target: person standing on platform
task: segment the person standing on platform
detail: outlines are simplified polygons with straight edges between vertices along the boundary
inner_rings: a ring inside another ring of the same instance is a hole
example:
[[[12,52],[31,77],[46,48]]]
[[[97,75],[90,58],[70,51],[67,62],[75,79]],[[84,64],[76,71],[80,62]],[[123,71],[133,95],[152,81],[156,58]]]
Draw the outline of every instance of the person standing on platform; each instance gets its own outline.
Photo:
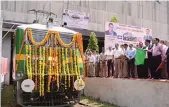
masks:
[[[123,67],[121,62],[121,58],[124,54],[122,50],[119,46],[119,44],[115,44],[115,49],[113,54],[114,56],[114,61],[115,67],[114,78],[118,78],[118,77],[122,78],[123,74],[123,68],[122,70]]]
[[[136,47],[136,54],[135,59],[135,63],[137,66],[137,70],[138,78],[144,78],[144,64],[146,53],[146,52],[143,48],[143,43],[141,42],[140,41],[138,47]]]
[[[88,76],[87,72],[88,73],[87,69],[88,70],[87,68],[89,60],[88,62],[88,56],[90,51],[87,49],[85,53],[85,64],[86,74],[84,75]]]
[[[156,79],[160,79],[161,77],[161,68],[157,70],[157,69],[161,63],[162,59],[161,54],[162,56],[163,51],[163,47],[162,46],[159,42],[160,40],[157,38],[156,37],[154,43],[155,41],[155,43],[152,49],[147,51],[152,52],[152,61],[153,59],[152,69],[153,71],[152,72],[154,73],[154,77],[152,78]]]
[[[112,77],[114,72],[114,68],[113,55],[113,51],[111,47],[109,47],[109,48],[105,53],[107,62],[108,70],[108,77]],[[110,69],[111,71],[112,69],[112,75],[111,73]]]
[[[94,50],[92,51],[94,59],[95,71],[95,76],[98,77],[99,77],[99,56],[96,50]]]
[[[88,60],[87,65],[87,73],[88,77],[95,77],[95,64],[94,66],[95,62],[94,64],[95,60],[95,57],[93,56],[91,51],[89,51],[89,53],[87,57],[87,62]]]
[[[153,71],[152,68],[152,63],[153,65],[152,61],[153,63],[152,56],[152,52],[148,52],[147,50],[151,50],[153,46],[153,45],[150,44],[151,41],[150,40],[146,40],[145,43],[146,46],[143,48],[147,51],[146,55],[146,59],[145,60],[146,64],[145,65],[146,67],[144,68],[146,69],[145,72],[147,69],[147,67],[150,72],[152,78],[153,76],[154,75],[152,71]],[[146,75],[147,77],[147,74]]]
[[[126,50],[126,46],[125,45],[121,45],[121,48],[123,52],[123,55],[121,57],[121,71],[122,69],[121,73],[122,71],[122,76],[121,77],[127,78],[128,76],[128,69],[127,62],[127,58],[125,54]]]
[[[144,65],[143,78],[146,79],[148,78],[148,71],[149,67],[148,64],[149,66],[148,61],[148,54],[147,50],[151,49],[150,46],[150,40],[146,40],[145,43],[146,47],[145,45],[143,48],[146,52],[145,56]]]
[[[104,51],[104,47],[103,46],[102,51],[100,54],[100,77],[107,77],[107,65],[106,56]]]
[[[131,44],[129,46],[129,49],[126,50],[126,55],[128,59],[128,75],[129,79],[131,74],[132,78],[135,78],[135,61],[136,49],[132,47],[134,46]]]
[[[167,78],[167,74],[166,67],[167,65],[166,60],[165,62],[164,59],[165,61],[166,56],[167,58],[166,53],[168,48],[163,40],[160,41],[161,44],[163,49],[161,50],[163,50],[162,53],[162,60],[163,62],[164,60],[164,63],[162,67],[161,78],[165,78],[163,79]]]
[[[169,80],[169,46],[166,52],[166,57],[167,55],[166,59],[167,63],[167,68],[168,78]]]

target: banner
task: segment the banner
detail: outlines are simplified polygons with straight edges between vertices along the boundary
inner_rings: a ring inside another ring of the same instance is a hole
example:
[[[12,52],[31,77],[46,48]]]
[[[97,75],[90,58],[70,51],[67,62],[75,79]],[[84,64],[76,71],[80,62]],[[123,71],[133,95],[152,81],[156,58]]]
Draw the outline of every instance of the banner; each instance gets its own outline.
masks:
[[[88,13],[82,12],[77,11],[73,10],[64,9],[63,18],[63,22],[66,22],[67,23],[67,27],[76,28],[84,29],[88,29],[89,15]]]
[[[135,45],[139,43],[137,42],[143,42],[143,44],[145,40],[149,40],[152,41],[152,31],[151,29],[134,26],[121,24],[117,23],[107,22],[105,24],[105,42],[104,47],[105,45],[105,50],[109,50],[107,49],[110,47],[114,48],[116,43],[121,44],[131,44]]]

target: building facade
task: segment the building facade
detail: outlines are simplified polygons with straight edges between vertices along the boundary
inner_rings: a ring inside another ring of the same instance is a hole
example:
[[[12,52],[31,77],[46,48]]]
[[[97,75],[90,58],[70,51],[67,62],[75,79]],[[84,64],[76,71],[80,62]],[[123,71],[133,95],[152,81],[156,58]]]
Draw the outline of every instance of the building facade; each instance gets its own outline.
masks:
[[[119,23],[143,27],[147,28],[152,29],[152,33],[153,37],[157,37],[164,40],[169,40],[169,20],[167,20],[169,17],[169,2],[167,1],[162,1],[158,2],[152,1],[67,1],[63,0],[65,1],[2,1],[1,6],[3,22],[3,31],[8,31],[12,26],[12,29],[16,28],[16,26],[22,23],[31,23],[36,19],[36,15],[32,12],[27,12],[32,9],[48,11],[57,14],[57,18],[55,18],[55,22],[56,21],[62,22],[62,14],[64,9],[76,10],[89,13],[90,18],[88,28],[87,30],[83,29],[76,29],[72,28],[73,30],[78,31],[82,33],[84,37],[84,43],[87,44],[87,40],[89,37],[91,31],[94,31],[99,39],[100,46],[104,46],[104,35],[105,21],[110,21],[111,17],[116,16],[119,21]],[[7,47],[10,49],[6,49],[7,45],[11,45],[12,36],[9,33],[3,41],[3,43],[2,48],[5,49],[3,53],[2,52],[2,56],[7,57],[12,60],[12,55],[5,56],[8,55],[5,53],[10,53],[11,47]],[[45,24],[47,20],[45,15],[43,14],[39,14],[41,15],[38,15],[39,22]],[[4,43],[8,42],[11,44],[6,44]],[[14,29],[9,31],[14,32]],[[11,64],[11,60],[10,60],[9,64],[10,65]],[[10,73],[8,76],[9,77]]]

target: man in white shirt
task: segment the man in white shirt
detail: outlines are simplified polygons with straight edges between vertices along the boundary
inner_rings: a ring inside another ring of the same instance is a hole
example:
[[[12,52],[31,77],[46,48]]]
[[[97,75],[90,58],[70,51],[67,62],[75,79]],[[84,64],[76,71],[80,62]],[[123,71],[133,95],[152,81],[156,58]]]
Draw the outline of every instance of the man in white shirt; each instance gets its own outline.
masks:
[[[99,71],[100,73],[99,64],[99,55],[98,55],[96,50],[93,50],[92,52],[93,54],[95,67],[95,76],[98,77],[99,77]]]
[[[115,49],[113,54],[114,56],[114,61],[115,67],[114,78],[120,77],[120,79],[123,75],[123,67],[121,63],[121,60],[124,55],[124,51],[120,48],[119,49],[119,44],[115,44]]]
[[[105,52],[107,62],[108,70],[108,77],[109,77],[113,76],[114,70],[113,56],[113,52],[112,47],[108,47],[110,48]],[[112,71],[112,75],[110,72],[110,68]]]

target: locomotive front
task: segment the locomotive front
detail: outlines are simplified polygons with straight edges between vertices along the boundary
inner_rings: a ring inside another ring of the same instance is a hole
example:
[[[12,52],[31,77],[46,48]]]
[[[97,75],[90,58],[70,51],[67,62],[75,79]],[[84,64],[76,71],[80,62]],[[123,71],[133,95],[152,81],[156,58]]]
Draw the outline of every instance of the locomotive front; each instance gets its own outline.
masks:
[[[42,106],[46,107],[49,106],[70,106],[74,104],[79,102],[80,98],[80,92],[84,87],[84,83],[82,79],[82,75],[84,71],[83,47],[82,36],[81,34],[62,27],[53,27],[49,28],[44,25],[38,24],[32,24],[30,25],[25,25],[17,27],[16,33],[15,44],[15,84],[15,90],[17,102],[19,105],[26,106],[37,106],[35,107]]]

